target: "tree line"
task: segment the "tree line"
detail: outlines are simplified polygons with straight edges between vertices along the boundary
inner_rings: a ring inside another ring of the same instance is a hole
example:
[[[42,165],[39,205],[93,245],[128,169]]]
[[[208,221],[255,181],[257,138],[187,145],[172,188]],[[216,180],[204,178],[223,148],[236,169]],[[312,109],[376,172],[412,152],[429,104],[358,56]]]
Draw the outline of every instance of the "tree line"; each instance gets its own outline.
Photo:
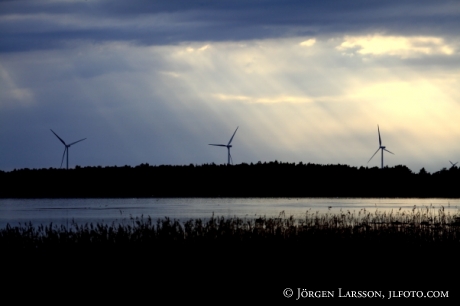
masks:
[[[429,173],[423,168],[416,174],[407,167],[402,165],[380,169],[376,167],[354,167],[346,165],[324,165],[308,163],[287,163],[275,161],[233,165],[204,164],[200,165],[155,165],[143,164],[136,166],[82,167],[78,166],[68,170],[51,168],[47,169],[21,169],[8,172],[0,171],[0,198],[67,198],[71,197],[82,198],[119,197],[435,197],[456,198],[460,197],[460,189],[458,185],[460,178],[460,171],[459,167],[446,168],[434,173]]]

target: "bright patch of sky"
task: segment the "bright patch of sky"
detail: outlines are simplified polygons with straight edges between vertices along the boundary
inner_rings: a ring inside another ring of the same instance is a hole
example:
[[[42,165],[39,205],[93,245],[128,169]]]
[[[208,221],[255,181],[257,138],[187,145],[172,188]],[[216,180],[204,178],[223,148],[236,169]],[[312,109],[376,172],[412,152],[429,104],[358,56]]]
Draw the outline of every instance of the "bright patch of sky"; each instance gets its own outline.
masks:
[[[424,55],[451,55],[455,52],[452,47],[445,43],[443,39],[438,37],[412,37],[372,35],[368,36],[360,36],[354,37],[350,36],[346,36],[343,43],[336,48],[345,52],[345,54],[354,54],[352,53],[347,53],[348,50],[356,50],[356,52],[362,55],[384,55],[397,56],[403,58],[418,57]]]

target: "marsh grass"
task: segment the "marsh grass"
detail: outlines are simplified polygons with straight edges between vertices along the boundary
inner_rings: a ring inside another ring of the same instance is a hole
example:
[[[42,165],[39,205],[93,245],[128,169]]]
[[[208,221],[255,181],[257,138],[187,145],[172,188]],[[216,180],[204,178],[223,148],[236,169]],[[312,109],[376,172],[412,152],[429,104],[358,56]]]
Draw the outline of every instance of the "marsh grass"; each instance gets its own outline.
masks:
[[[419,208],[415,206],[409,211],[401,211],[381,212],[377,210],[372,213],[365,209],[354,211],[341,211],[337,213],[328,212],[323,214],[307,211],[304,218],[296,219],[292,216],[287,217],[283,210],[278,217],[236,218],[212,217],[208,219],[191,219],[184,222],[166,217],[155,221],[150,216],[125,219],[121,223],[103,224],[78,224],[72,220],[69,226],[45,225],[34,226],[31,222],[12,227],[8,225],[0,231],[0,247],[4,250],[91,249],[152,249],[160,252],[168,247],[209,247],[220,246],[230,248],[238,247],[283,246],[292,247],[306,251],[322,248],[334,249],[343,248],[363,248],[376,247],[380,248],[397,247],[429,248],[433,247],[442,248],[460,249],[460,215],[446,213],[444,207],[437,209],[432,206]]]

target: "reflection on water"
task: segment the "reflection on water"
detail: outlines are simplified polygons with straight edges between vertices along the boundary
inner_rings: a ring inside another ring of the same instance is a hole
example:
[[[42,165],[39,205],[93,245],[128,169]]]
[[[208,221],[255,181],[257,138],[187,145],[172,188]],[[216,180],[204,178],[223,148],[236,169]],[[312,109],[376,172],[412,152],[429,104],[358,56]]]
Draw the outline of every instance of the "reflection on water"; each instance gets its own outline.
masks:
[[[311,213],[337,213],[350,211],[358,213],[363,208],[370,212],[389,212],[398,210],[410,212],[414,205],[418,208],[428,208],[435,211],[443,207],[446,213],[460,214],[460,199],[441,199],[437,198],[425,199],[410,199],[376,198],[367,199],[355,198],[144,198],[122,199],[0,199],[0,228],[5,227],[7,223],[13,226],[30,222],[35,225],[43,224],[47,225],[51,223],[59,225],[67,225],[73,220],[79,224],[90,223],[99,223],[126,222],[132,217],[150,216],[155,220],[159,218],[167,217],[184,221],[193,218],[207,219],[213,215],[227,217],[254,218],[259,216],[276,217],[283,211],[286,217],[293,216],[298,219],[305,217],[307,211]]]

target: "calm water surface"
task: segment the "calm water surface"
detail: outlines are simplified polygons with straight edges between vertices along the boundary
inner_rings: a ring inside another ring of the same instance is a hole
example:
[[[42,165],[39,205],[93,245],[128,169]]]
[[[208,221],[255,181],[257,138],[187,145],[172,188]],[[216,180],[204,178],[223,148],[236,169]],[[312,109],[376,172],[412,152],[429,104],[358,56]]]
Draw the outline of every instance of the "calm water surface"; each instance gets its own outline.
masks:
[[[209,219],[212,215],[226,217],[254,218],[259,216],[276,217],[283,211],[287,217],[292,216],[299,219],[305,217],[307,211],[311,213],[341,213],[339,210],[357,212],[364,208],[373,214],[377,210],[381,212],[394,210],[411,211],[414,205],[419,209],[427,207],[431,210],[436,211],[442,207],[452,214],[460,214],[460,199],[441,199],[437,198],[419,199],[372,198],[368,199],[354,198],[136,198],[132,199],[0,199],[0,228],[4,228],[8,223],[13,226],[30,222],[34,225],[67,224],[73,220],[79,224],[90,223],[101,223],[124,222],[132,217],[150,216],[155,220],[159,218],[168,217],[183,221],[193,218]]]

